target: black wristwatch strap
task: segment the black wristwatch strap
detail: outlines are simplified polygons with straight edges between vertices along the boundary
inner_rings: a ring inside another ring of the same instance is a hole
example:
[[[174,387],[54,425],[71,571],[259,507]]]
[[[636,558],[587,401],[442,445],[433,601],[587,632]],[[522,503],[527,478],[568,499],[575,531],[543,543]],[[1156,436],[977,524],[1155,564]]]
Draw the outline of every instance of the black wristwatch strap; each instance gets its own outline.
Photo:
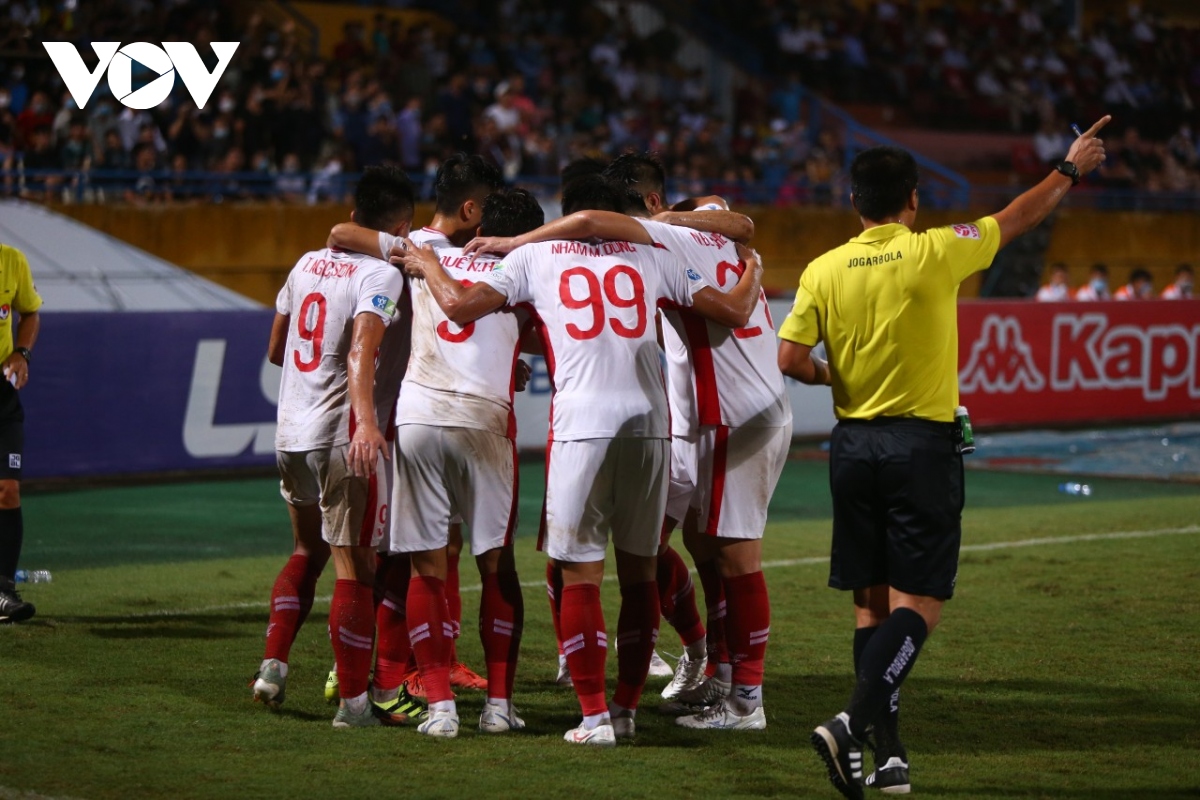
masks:
[[[1080,178],[1078,167],[1072,162],[1064,160],[1058,163],[1055,167],[1056,171],[1071,179],[1073,186],[1078,185]]]
[[[19,354],[26,360],[27,364],[31,362],[31,352],[28,348],[21,347],[14,348],[14,352]]]

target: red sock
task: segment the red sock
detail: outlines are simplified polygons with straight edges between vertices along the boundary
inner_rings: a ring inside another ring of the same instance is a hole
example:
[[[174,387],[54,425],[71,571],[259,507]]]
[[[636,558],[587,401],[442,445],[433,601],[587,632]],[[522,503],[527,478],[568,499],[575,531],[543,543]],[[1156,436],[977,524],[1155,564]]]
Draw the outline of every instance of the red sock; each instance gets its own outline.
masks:
[[[548,561],[546,568],[546,583],[554,631],[559,655],[563,655],[563,639],[561,627],[561,605],[563,584],[561,569],[557,567],[553,561]]]
[[[614,703],[625,708],[636,709],[644,687],[658,634],[660,618],[660,607],[657,582],[650,581],[621,587],[622,600],[617,631],[618,684],[613,699]]]
[[[407,598],[407,613],[410,641],[429,702],[451,701],[454,697],[449,685],[450,647],[452,640],[452,631],[446,599],[444,582],[438,578],[413,576],[410,580]]]
[[[686,565],[680,554],[672,548],[668,547],[658,556],[657,583],[662,615],[679,634],[682,644],[686,645],[696,642],[705,637],[705,628],[700,620],[695,597],[695,589]]]
[[[447,567],[447,577],[445,583],[446,598],[453,632],[453,636],[450,643],[450,663],[453,664],[458,662],[456,644],[461,632],[462,610],[462,600],[460,590],[459,563],[460,554],[448,554]]]
[[[487,693],[488,698],[502,698],[511,699],[522,630],[524,609],[520,584],[515,570],[483,576],[480,609],[480,634],[485,658],[488,684]]]
[[[410,573],[410,566],[408,557],[398,557],[387,564],[382,586],[382,596],[376,610],[377,646],[373,683],[378,690],[390,691],[398,688],[409,669],[408,664],[411,655],[406,612],[407,596]]]
[[[605,675],[607,648],[607,637],[600,597],[600,588],[595,585],[582,583],[563,587],[561,597],[561,626],[563,646],[576,693],[585,716],[607,713],[608,709],[605,694]]]
[[[696,563],[696,567],[700,578],[707,611],[707,640],[708,660],[705,674],[711,677],[720,663],[728,663],[729,657],[726,641],[726,604],[724,588],[715,560]]]
[[[728,602],[728,627],[727,632],[734,684],[751,686],[763,684],[763,666],[770,626],[770,607],[764,574],[760,571],[724,580],[726,594]]]
[[[279,574],[272,590],[271,609],[267,631],[264,659],[277,659],[287,664],[292,643],[308,615],[313,604],[316,585],[322,570],[316,567],[307,555],[293,554]]]
[[[372,587],[353,580],[337,579],[330,614],[330,623],[331,640],[334,651],[341,698],[354,698],[366,692],[374,644],[375,621]]]

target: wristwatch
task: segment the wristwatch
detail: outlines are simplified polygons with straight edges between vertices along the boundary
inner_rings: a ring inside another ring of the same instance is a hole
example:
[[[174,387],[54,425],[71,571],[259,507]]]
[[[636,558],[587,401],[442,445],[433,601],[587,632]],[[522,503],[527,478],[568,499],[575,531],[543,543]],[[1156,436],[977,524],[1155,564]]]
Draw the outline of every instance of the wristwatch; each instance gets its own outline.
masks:
[[[19,354],[26,360],[27,364],[31,362],[31,351],[27,348],[21,347],[17,347],[13,349],[15,353]]]
[[[1080,175],[1077,165],[1067,160],[1064,160],[1055,165],[1055,170],[1061,174],[1071,179],[1073,187],[1080,182]]]

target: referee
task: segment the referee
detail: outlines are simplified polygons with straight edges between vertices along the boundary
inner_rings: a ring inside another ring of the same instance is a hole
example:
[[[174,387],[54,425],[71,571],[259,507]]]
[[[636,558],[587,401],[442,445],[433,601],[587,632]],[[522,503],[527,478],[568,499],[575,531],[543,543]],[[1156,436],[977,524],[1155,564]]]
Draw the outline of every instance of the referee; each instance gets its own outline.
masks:
[[[989,265],[999,248],[1041,223],[1080,178],[1104,161],[1103,145],[1094,135],[1111,119],[1107,115],[1074,142],[1066,158],[1049,176],[998,213],[975,222],[915,233],[911,229],[918,212],[918,170],[910,153],[882,146],[861,152],[851,166],[851,201],[861,218],[864,233],[814,260],[802,274],[794,307],[780,329],[779,366],[785,374],[807,384],[831,384],[837,422],[831,439],[830,479],[834,511],[829,586],[853,592],[856,620],[853,650],[857,682],[846,709],[815,729],[810,740],[825,762],[833,785],[847,798],[863,797],[862,741],[872,727],[876,736],[876,768],[864,785],[900,793],[909,791],[908,757],[898,735],[899,689],[955,588],[964,496],[963,475],[954,414],[958,402],[956,305],[959,283]],[[825,342],[828,364],[810,354],[817,342]]]
[[[15,587],[15,576],[23,539],[23,526],[20,498],[21,464],[24,440],[24,414],[18,392],[28,381],[31,353],[40,325],[38,310],[43,303],[34,286],[28,263],[23,253],[10,246],[0,244],[0,361],[2,368],[0,379],[0,624],[25,621],[34,615],[35,607],[21,598]],[[20,315],[15,346],[12,329],[14,311]]]

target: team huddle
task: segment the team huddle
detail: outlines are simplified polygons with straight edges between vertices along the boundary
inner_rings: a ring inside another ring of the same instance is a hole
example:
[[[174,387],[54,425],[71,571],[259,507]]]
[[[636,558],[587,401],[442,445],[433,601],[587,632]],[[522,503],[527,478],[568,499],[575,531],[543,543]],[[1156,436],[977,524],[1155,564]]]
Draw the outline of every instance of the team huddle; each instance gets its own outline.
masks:
[[[425,735],[454,738],[461,727],[454,688],[485,689],[479,731],[500,734],[525,727],[512,702],[525,611],[514,559],[518,470],[513,399],[531,375],[521,353],[545,357],[553,389],[539,549],[547,554],[547,588],[559,652],[559,683],[574,686],[583,720],[563,737],[572,744],[608,745],[631,736],[663,618],[678,634],[684,650],[663,696],[683,727],[717,729],[764,729],[763,665],[770,629],[770,607],[760,566],[768,502],[786,461],[792,424],[757,254],[743,246],[754,224],[716,198],[698,198],[667,208],[662,167],[651,157],[627,154],[606,165],[578,163],[564,173],[563,218],[545,225],[539,202],[524,190],[504,188],[499,173],[479,157],[454,156],[437,173],[435,217],[428,226],[411,232],[415,192],[403,173],[389,168],[367,170],[357,188],[352,222],[334,227],[327,248],[301,257],[278,297],[269,358],[283,368],[276,445],[282,492],[292,519],[296,549],[274,585],[264,658],[253,686],[254,698],[276,708],[284,699],[290,647],[312,604],[317,580],[332,554],[337,577],[328,626],[336,662],[326,692],[340,697],[334,727],[413,723]],[[468,543],[482,581],[479,620],[486,677],[459,663],[454,644],[460,630],[459,553]],[[604,686],[608,639],[599,593],[611,536],[622,603],[616,627],[617,687],[610,699]],[[688,568],[669,540],[676,526],[696,564],[708,617],[702,622]]]

